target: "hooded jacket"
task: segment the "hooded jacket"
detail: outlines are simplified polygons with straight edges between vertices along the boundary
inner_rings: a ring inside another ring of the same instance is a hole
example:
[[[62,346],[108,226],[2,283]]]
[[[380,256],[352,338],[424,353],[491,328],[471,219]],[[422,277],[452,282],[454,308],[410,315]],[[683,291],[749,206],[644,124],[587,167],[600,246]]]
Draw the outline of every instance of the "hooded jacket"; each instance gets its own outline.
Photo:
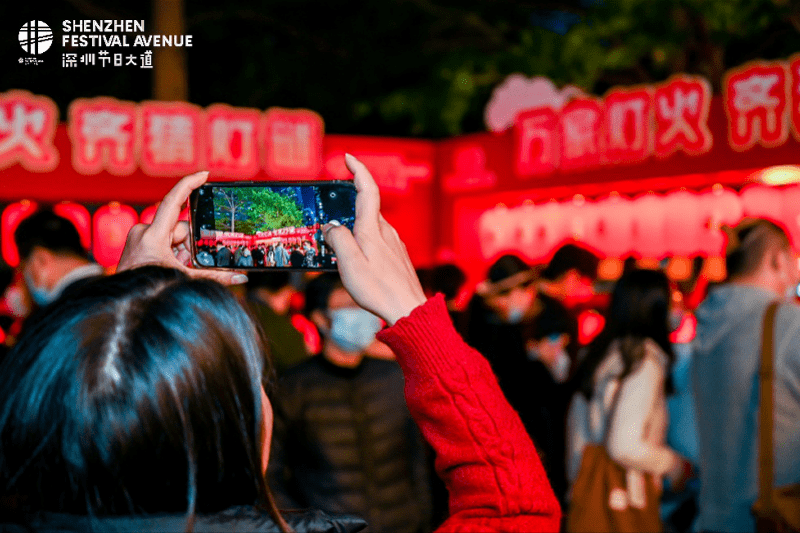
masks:
[[[697,312],[698,326],[694,347],[693,382],[698,428],[701,485],[699,526],[701,530],[728,532],[754,531],[755,525],[750,510],[758,494],[758,448],[759,366],[764,314],[768,304],[776,298],[774,294],[756,287],[730,283],[714,288]],[[780,306],[776,317],[774,348],[774,453],[776,486],[800,482],[800,307],[786,303]]]

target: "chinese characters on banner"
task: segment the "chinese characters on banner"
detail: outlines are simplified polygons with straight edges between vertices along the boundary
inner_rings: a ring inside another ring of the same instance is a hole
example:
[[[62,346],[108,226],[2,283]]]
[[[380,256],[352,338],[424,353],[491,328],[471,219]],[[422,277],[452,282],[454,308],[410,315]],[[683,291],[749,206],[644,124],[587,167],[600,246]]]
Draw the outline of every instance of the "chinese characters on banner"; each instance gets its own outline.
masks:
[[[724,83],[724,104],[729,123],[728,136],[730,145],[737,150],[745,150],[757,144],[768,147],[778,146],[787,140],[789,128],[787,117],[787,78],[784,65],[777,63],[763,63],[759,62],[729,72]]]
[[[68,131],[71,142],[73,167],[82,174],[92,175],[104,170],[115,175],[128,175],[137,168],[137,149],[136,140],[137,110],[134,104],[120,101],[110,98],[96,98],[74,100],[69,109]]]
[[[0,169],[19,163],[27,170],[35,172],[47,172],[52,170],[59,164],[59,154],[53,143],[58,117],[58,110],[50,98],[35,96],[26,91],[13,90],[0,94]]]
[[[589,97],[574,98],[559,111],[544,107],[525,111],[518,114],[514,129],[514,156],[516,174],[523,178],[550,174],[556,170],[586,170],[603,165],[640,162],[652,156],[663,158],[679,151],[691,155],[706,153],[712,148],[713,138],[708,126],[708,116],[711,100],[711,90],[708,81],[697,76],[678,75],[661,84],[635,88],[613,88],[601,100]],[[779,146],[787,140],[790,129],[800,141],[800,55],[787,61],[755,62],[730,71],[724,80],[723,101],[728,120],[728,142],[735,150],[746,150],[757,144],[766,147]]]
[[[74,100],[69,107],[67,129],[72,149],[72,165],[79,173],[90,175],[105,171],[117,176],[130,175],[139,167],[148,175],[172,177],[180,176],[205,168],[216,174],[243,179],[252,178],[263,168],[269,176],[278,179],[315,179],[322,170],[322,144],[324,127],[321,117],[312,111],[272,108],[263,113],[255,109],[235,108],[219,103],[204,109],[188,103],[149,101],[137,104],[106,97]],[[48,172],[58,165],[58,153],[53,143],[58,114],[56,106],[49,98],[36,96],[24,91],[12,91],[0,94],[0,170],[19,162],[30,171]]]
[[[127,102],[105,97],[74,100],[68,111],[68,131],[72,148],[72,166],[80,173],[90,175],[105,171],[118,176],[129,175],[139,168],[149,175],[175,177],[206,167],[217,176],[250,179],[262,171],[274,179],[315,179],[329,166],[323,159],[323,119],[313,111],[272,108],[265,111],[214,104],[204,109],[185,102]],[[520,112],[513,129],[514,173],[523,178],[548,175],[556,171],[583,171],[606,165],[639,162],[653,156],[663,159],[678,151],[694,156],[710,151],[714,142],[707,123],[712,93],[708,82],[698,76],[678,75],[659,85],[612,89],[601,99],[583,96],[571,100],[558,111],[545,106]],[[754,62],[730,71],[724,79],[722,100],[728,120],[727,135],[731,148],[742,151],[755,146],[774,147],[785,143],[791,133],[800,141],[800,54],[786,61]],[[18,90],[0,93],[0,170],[18,163],[31,172],[49,172],[57,167],[60,157],[53,143],[59,110],[49,98]],[[497,182],[480,147],[458,151],[453,168],[456,176],[445,175],[444,190],[491,188]],[[433,160],[413,170],[413,175],[393,174],[389,188],[400,188],[417,175],[431,175]],[[470,177],[462,184],[464,171]]]
[[[323,127],[323,120],[318,114],[305,110],[292,110],[280,108],[271,108],[265,114],[260,126],[260,133],[265,147],[264,156],[264,167],[268,175],[290,178],[316,177],[322,169],[323,161],[322,147]]]
[[[704,153],[712,147],[712,137],[706,123],[711,100],[711,89],[706,79],[690,76],[676,76],[663,84],[651,87],[629,88],[617,88],[610,90],[602,100],[590,97],[581,97],[571,100],[558,112],[548,108],[533,109],[519,114],[515,126],[515,157],[517,174],[522,177],[547,175],[557,169],[568,171],[588,170],[603,165],[640,162],[653,155],[665,157],[679,150],[692,154]]]
[[[663,86],[657,87],[654,92],[654,115],[656,128],[654,150],[657,157],[665,157],[679,150],[691,155],[703,154],[712,148],[712,136],[708,128],[708,104],[706,95],[710,94],[710,87],[705,79],[688,76],[676,76]]]

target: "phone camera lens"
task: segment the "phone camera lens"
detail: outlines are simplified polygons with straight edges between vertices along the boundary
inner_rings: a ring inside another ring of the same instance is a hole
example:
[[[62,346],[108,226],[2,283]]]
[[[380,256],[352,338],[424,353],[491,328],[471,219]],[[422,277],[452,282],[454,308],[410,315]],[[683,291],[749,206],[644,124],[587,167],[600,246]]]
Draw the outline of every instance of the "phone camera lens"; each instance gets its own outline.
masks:
[[[333,191],[331,191],[330,193],[329,191],[329,196],[331,199],[335,199],[337,197],[337,193]]]

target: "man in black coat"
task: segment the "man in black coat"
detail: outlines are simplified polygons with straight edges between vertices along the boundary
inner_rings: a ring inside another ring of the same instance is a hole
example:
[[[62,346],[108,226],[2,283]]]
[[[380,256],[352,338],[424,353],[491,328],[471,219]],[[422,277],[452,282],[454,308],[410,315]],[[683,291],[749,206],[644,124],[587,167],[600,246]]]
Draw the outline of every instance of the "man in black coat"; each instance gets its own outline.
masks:
[[[231,266],[232,254],[229,248],[222,243],[217,243],[216,265],[222,267]]]
[[[268,474],[280,508],[317,508],[328,512],[356,514],[366,519],[371,532],[419,532],[431,530],[430,472],[426,447],[406,407],[403,392],[404,380],[397,362],[368,357],[364,354],[381,325],[380,320],[357,306],[343,288],[336,273],[326,273],[309,282],[306,292],[306,312],[323,334],[323,352],[291,369],[281,378],[272,399],[275,420]]]
[[[293,245],[291,250],[290,257],[290,264],[292,268],[298,269],[303,267],[304,254],[303,253],[298,245]]]
[[[263,245],[259,245],[251,250],[251,254],[253,259],[253,267],[264,267],[265,250]]]

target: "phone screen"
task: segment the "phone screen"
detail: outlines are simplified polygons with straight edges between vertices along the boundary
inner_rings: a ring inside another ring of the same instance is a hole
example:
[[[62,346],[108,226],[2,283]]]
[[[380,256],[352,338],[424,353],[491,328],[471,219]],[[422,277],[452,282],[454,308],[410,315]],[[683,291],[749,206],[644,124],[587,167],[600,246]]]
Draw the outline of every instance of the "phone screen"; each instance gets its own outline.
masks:
[[[326,181],[322,182],[256,183],[207,183],[194,191],[190,197],[190,224],[192,237],[194,265],[200,268],[318,270],[336,270],[336,256],[324,239],[322,227],[330,221],[336,221],[352,230],[355,217],[355,188],[352,181]]]

